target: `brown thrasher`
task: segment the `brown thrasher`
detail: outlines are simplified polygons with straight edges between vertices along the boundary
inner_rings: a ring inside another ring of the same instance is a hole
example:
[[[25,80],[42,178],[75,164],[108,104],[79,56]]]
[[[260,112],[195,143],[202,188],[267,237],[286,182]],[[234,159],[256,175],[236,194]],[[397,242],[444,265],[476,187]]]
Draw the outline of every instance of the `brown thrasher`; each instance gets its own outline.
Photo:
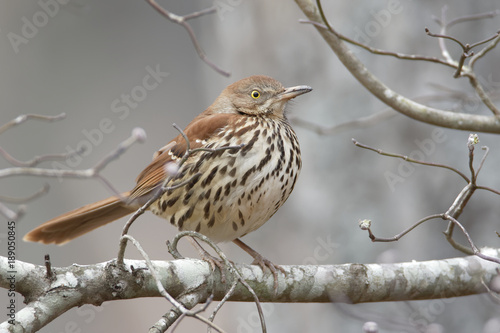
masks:
[[[252,76],[229,85],[211,105],[188,125],[184,132],[189,141],[191,149],[200,148],[216,148],[243,145],[241,149],[227,149],[211,151],[199,151],[191,154],[173,178],[173,182],[181,182],[190,179],[186,185],[166,192],[148,208],[154,213],[166,219],[180,230],[190,230],[202,233],[215,242],[233,241],[254,257],[257,264],[269,266],[276,276],[272,264],[238,239],[262,226],[280,207],[287,200],[295,185],[301,166],[301,154],[296,135],[284,115],[286,103],[291,99],[312,90],[309,86],[283,87],[281,83],[267,76]],[[63,244],[94,229],[132,213],[147,202],[168,176],[165,168],[168,163],[180,160],[188,147],[182,135],[178,136],[154,155],[153,161],[138,175],[136,186],[130,191],[122,194],[122,198],[115,196],[66,213],[41,225],[27,234],[23,240],[46,243]]]

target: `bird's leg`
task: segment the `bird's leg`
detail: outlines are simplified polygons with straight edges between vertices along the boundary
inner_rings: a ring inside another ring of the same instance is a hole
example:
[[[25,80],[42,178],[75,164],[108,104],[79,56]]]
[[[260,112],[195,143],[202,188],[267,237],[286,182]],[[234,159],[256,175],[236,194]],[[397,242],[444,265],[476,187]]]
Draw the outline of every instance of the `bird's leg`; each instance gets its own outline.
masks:
[[[225,273],[224,272],[225,264],[222,259],[213,256],[208,252],[199,244],[197,240],[192,237],[187,237],[187,238],[191,244],[195,247],[199,254],[201,258],[201,259],[206,261],[211,265],[212,269],[212,271],[215,271],[215,267],[218,267],[220,271],[221,275],[221,279],[222,283],[225,283],[226,281]]]
[[[237,238],[233,242],[254,258],[253,265],[258,264],[264,271],[267,266],[272,273],[274,278],[274,290],[276,294],[278,286],[278,274],[277,270],[280,270],[284,275],[286,272],[281,266],[273,264],[271,261],[265,258],[260,254],[256,251]]]

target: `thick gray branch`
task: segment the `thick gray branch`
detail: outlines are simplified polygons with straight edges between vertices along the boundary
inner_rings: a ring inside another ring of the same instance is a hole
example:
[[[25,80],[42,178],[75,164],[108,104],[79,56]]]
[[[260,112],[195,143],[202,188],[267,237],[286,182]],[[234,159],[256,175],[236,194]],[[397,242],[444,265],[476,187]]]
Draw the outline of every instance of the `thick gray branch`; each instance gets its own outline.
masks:
[[[495,116],[489,116],[458,113],[432,108],[415,102],[399,94],[385,85],[374,76],[354,54],[338,36],[327,29],[317,25],[314,25],[323,38],[344,65],[359,82],[375,96],[383,102],[397,111],[416,120],[443,127],[476,132],[500,133],[500,118]],[[317,22],[323,24],[320,14],[316,6],[312,0],[295,0],[298,5],[310,21]]]
[[[287,272],[286,276],[280,274],[278,291],[275,296],[273,289],[273,276],[268,272],[264,274],[259,266],[245,265],[236,265],[248,283],[257,293],[261,302],[344,302],[353,303],[431,299],[463,296],[487,292],[482,282],[488,285],[497,272],[498,265],[474,256],[441,260],[388,264],[354,264],[311,266],[282,266]],[[143,260],[124,260],[125,267],[118,267],[114,261],[84,266],[77,265],[61,268],[53,268],[52,279],[46,277],[46,267],[15,261],[15,275],[8,272],[12,270],[5,257],[0,257],[0,287],[9,289],[11,281],[15,281],[16,291],[24,295],[27,306],[16,314],[16,325],[12,326],[7,322],[0,324],[0,329],[12,332],[31,332],[39,329],[72,307],[88,304],[99,305],[105,301],[160,296],[153,278]],[[221,300],[231,285],[231,272],[226,270],[227,283],[222,285],[219,271],[212,273],[210,265],[204,261],[192,259],[152,262],[168,293],[176,298],[188,295],[197,295],[204,302],[212,292],[215,300]],[[230,300],[235,301],[254,301],[252,296],[243,286],[238,286]],[[492,256],[500,256],[500,249],[483,249],[482,252]]]

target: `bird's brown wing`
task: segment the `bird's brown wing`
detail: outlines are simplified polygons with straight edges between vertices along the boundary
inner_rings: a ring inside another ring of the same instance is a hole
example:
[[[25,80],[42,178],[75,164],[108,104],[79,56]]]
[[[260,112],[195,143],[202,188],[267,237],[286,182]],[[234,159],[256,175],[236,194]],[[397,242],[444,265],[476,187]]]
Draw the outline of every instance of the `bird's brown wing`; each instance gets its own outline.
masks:
[[[164,147],[168,147],[156,153],[153,160],[139,175],[136,180],[136,185],[130,193],[129,199],[132,200],[139,198],[151,193],[154,189],[158,188],[167,177],[165,169],[166,164],[182,158],[186,151],[187,147],[187,142],[180,133],[179,135]],[[203,112],[189,124],[184,131],[189,141],[191,149],[199,148],[203,146],[205,141],[219,133],[219,131],[233,121],[236,115],[232,114],[222,113],[207,115]]]

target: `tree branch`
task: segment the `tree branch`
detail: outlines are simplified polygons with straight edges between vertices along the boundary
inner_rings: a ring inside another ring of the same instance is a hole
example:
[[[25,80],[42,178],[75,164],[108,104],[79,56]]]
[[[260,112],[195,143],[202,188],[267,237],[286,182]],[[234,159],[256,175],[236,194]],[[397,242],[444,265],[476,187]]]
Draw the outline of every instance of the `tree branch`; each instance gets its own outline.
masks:
[[[425,106],[403,96],[391,89],[375,77],[357,57],[349,49],[337,34],[318,25],[314,25],[318,31],[343,64],[359,82],[375,96],[383,102],[401,113],[416,120],[443,127],[470,131],[494,133],[500,133],[500,118],[495,116],[476,115],[446,111]],[[310,21],[317,22],[320,24],[324,23],[319,10],[312,0],[294,0]]]
[[[286,279],[281,275],[278,292],[274,293],[274,278],[269,272],[264,273],[259,266],[236,264],[237,268],[251,287],[257,291],[261,302],[339,302],[350,303],[434,299],[470,295],[488,292],[483,283],[489,285],[497,273],[497,264],[471,256],[460,258],[391,264],[351,264],[310,266],[306,265],[282,266],[286,273]],[[85,304],[99,305],[106,301],[144,297],[162,297],[151,272],[143,260],[124,260],[124,266],[117,266],[115,260],[86,266],[76,265],[52,269],[54,275],[52,279],[46,279],[46,266],[38,266],[19,261],[15,262],[15,289],[25,297],[27,306],[16,314],[15,327],[6,322],[0,324],[0,329],[11,332],[23,330],[35,331],[46,325],[58,316],[71,308]],[[188,291],[198,293],[200,302],[205,302],[213,293],[213,299],[218,301],[224,298],[233,281],[224,284],[220,283],[220,273],[212,270],[210,264],[202,260],[183,259],[171,261],[152,261],[152,266],[169,294],[176,298]],[[0,287],[8,289],[11,283],[7,257],[0,257]],[[253,302],[255,297],[245,288],[238,284],[229,301]],[[500,256],[500,249],[485,249],[480,252],[496,257]]]

